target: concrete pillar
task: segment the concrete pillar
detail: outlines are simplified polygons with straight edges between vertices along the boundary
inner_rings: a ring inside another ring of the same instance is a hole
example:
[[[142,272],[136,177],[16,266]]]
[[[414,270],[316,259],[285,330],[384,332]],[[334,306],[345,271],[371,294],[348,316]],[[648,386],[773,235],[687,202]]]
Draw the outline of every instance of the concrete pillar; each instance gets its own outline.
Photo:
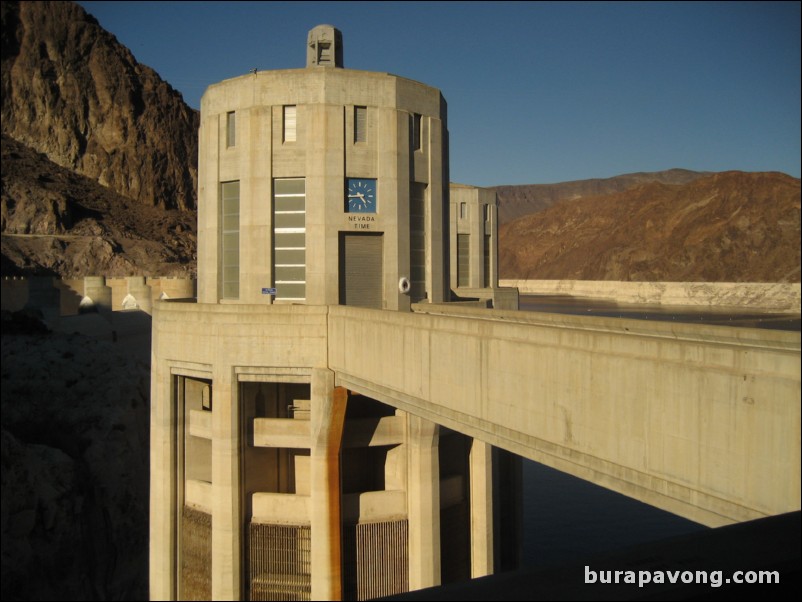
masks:
[[[90,298],[92,303],[99,313],[107,313],[113,311],[112,300],[112,291],[111,287],[107,286],[105,277],[84,277],[84,298]]]
[[[441,584],[440,521],[440,484],[438,452],[439,448],[439,428],[436,424],[410,414],[408,421],[409,462],[408,495],[409,545],[409,587],[411,591]]]
[[[128,294],[135,298],[138,309],[152,316],[152,290],[150,286],[145,283],[145,277],[127,277],[127,288]]]
[[[334,372],[324,369],[313,369],[311,381],[311,452],[310,456],[311,516],[311,599],[316,600],[342,600],[342,552],[341,529],[340,452],[347,400],[347,390],[334,387]]]
[[[58,320],[60,313],[60,291],[54,286],[53,277],[31,277],[28,281],[28,298],[25,308],[40,311],[44,320],[52,325]]]
[[[469,456],[470,484],[471,559],[471,577],[475,578],[493,574],[494,570],[493,496],[492,445],[473,439]]]
[[[152,367],[151,390],[152,408],[150,416],[150,524],[149,591],[151,600],[173,600],[177,594],[175,553],[176,548],[177,520],[176,483],[178,476],[176,469],[177,414],[171,395],[173,378],[164,362],[156,355]],[[153,349],[158,349],[158,329],[154,329]]]
[[[239,466],[240,444],[239,411],[237,383],[232,378],[231,366],[220,363],[215,365],[213,373],[212,402],[212,562],[212,600],[239,600],[241,596],[241,540],[240,477]]]

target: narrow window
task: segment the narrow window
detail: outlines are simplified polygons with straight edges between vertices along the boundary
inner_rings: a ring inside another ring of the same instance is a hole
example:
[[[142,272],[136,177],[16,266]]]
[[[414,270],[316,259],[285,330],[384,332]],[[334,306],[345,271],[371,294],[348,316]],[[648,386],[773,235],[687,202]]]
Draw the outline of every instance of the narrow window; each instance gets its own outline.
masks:
[[[483,280],[483,288],[490,288],[490,275],[491,243],[491,235],[484,235],[483,256],[483,263],[484,267]]]
[[[470,236],[467,234],[457,234],[457,283],[458,287],[467,287],[470,283]]]
[[[236,142],[236,115],[233,111],[227,113],[226,118],[226,146],[231,147],[235,146]]]
[[[422,150],[421,131],[421,114],[413,114],[412,119],[412,146],[413,150]]]
[[[221,262],[222,298],[229,299],[239,299],[239,235],[240,225],[239,196],[239,181],[221,183],[221,219],[222,223]]]
[[[297,113],[295,105],[288,105],[283,107],[283,142],[295,142],[297,138]]]
[[[305,182],[303,178],[274,179],[274,203],[273,226],[274,254],[274,281],[277,299],[303,301],[306,296],[306,273]]]
[[[323,65],[332,64],[331,45],[329,42],[319,42],[317,47],[318,53],[318,64]]]
[[[467,205],[464,201],[460,203],[460,207],[459,218],[464,220],[467,216]]]
[[[367,142],[367,107],[356,106],[354,109],[354,143],[363,142]]]

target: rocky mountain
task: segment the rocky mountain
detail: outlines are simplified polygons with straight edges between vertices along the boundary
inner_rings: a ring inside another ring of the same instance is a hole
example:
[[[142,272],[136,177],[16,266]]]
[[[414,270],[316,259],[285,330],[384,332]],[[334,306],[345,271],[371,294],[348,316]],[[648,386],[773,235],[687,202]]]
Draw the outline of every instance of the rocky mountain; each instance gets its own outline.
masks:
[[[622,192],[557,202],[546,210],[514,220],[499,228],[499,270],[501,278],[536,279],[618,280],[624,281],[800,282],[800,180],[780,173],[721,172],[696,179],[686,184],[649,183]]]
[[[169,209],[193,210],[197,197],[197,113],[185,104],[180,94],[148,67],[138,63],[131,53],[79,6],[70,2],[16,2],[3,0],[0,10],[2,17],[2,55],[0,85],[2,96],[2,133],[44,154],[56,164],[84,175],[124,196],[146,205]]]
[[[705,172],[698,172],[681,169],[672,169],[658,172],[641,172],[621,175],[609,178],[598,178],[549,184],[511,185],[492,187],[498,194],[498,207],[499,223],[503,224],[520,217],[542,211],[558,201],[621,192],[651,182],[659,182],[665,184],[684,184],[709,174]]]
[[[50,274],[63,277],[143,275],[189,277],[195,276],[198,115],[152,69],[138,63],[132,54],[77,4],[66,2],[2,2],[2,188],[2,275]]]
[[[145,205],[117,193],[80,174],[57,165],[43,155],[4,135],[2,139],[2,174],[0,182],[0,216],[2,223],[2,275],[55,275],[66,278],[99,275],[118,277],[139,274],[169,277],[194,277],[196,270],[196,221],[194,213],[175,209],[167,210]]]

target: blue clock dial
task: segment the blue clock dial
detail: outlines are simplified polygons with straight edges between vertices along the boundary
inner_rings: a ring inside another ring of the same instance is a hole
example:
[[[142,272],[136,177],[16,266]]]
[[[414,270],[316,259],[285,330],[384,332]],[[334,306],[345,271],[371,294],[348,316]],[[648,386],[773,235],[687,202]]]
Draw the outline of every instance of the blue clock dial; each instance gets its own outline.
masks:
[[[345,210],[350,213],[376,213],[377,209],[376,184],[376,179],[354,178],[347,178]]]

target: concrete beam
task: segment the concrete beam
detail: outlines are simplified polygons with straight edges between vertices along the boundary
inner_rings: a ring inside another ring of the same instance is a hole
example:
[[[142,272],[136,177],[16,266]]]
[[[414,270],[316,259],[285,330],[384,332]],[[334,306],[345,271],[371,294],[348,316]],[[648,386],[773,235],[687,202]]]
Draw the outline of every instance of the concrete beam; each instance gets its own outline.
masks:
[[[703,524],[714,526],[800,509],[800,333],[492,310],[439,305],[412,315],[333,306],[329,310],[329,366],[336,371],[338,384],[418,416]]]

